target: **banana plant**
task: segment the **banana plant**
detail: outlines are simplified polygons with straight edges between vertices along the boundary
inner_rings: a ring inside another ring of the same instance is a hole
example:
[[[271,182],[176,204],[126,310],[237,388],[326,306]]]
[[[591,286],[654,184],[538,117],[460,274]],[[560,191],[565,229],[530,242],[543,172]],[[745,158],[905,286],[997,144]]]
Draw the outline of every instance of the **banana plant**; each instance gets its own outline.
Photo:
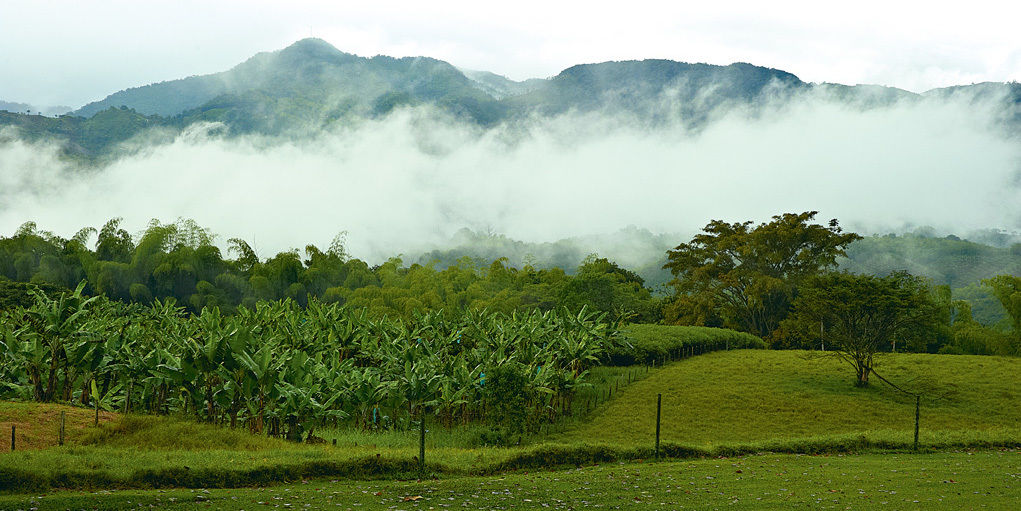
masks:
[[[376,428],[378,424],[378,413],[372,415],[384,397],[385,391],[378,369],[374,367],[365,367],[363,368],[353,368],[348,377],[348,391],[350,395],[350,403],[355,411],[356,425],[364,429]]]
[[[56,396],[58,382],[61,378],[60,369],[66,368],[66,349],[70,343],[88,335],[88,315],[92,304],[96,301],[97,297],[86,298],[82,295],[86,283],[82,281],[72,293],[62,293],[54,300],[38,290],[31,291],[36,302],[24,312],[25,327],[20,335],[34,344],[32,348],[45,347],[44,360],[48,367],[41,368],[37,357],[33,359],[32,376],[34,387],[34,395],[37,401],[52,401]],[[63,379],[64,385],[69,385],[66,373]]]
[[[186,341],[186,350],[181,361],[183,374],[197,376],[204,395],[203,396],[206,407],[206,421],[211,422],[216,418],[216,409],[215,390],[225,381],[219,369],[224,368],[229,369],[233,364],[232,352],[229,340],[236,332],[222,316],[218,308],[204,308],[199,316],[195,319],[198,325],[198,334]]]

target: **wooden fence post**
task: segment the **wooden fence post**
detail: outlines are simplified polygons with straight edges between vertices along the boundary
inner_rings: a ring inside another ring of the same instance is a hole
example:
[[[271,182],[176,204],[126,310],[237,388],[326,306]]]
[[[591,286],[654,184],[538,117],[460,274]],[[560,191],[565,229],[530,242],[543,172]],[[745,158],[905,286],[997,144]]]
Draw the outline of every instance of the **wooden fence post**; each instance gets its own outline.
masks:
[[[64,445],[65,437],[65,413],[62,409],[60,417],[59,440],[59,445],[62,446]]]
[[[915,423],[914,428],[914,450],[918,452],[919,446],[919,430],[920,408],[920,395],[916,395]]]
[[[425,434],[426,430],[425,425],[425,411],[423,406],[420,417],[420,432],[419,445],[420,449],[419,462],[419,468],[420,478],[424,479],[425,473]]]
[[[15,451],[15,440],[16,428],[15,424],[11,424],[11,452]]]
[[[660,392],[657,396],[657,405],[656,428],[655,453],[655,458],[658,460],[660,456],[660,434],[661,412],[661,401],[662,395]]]

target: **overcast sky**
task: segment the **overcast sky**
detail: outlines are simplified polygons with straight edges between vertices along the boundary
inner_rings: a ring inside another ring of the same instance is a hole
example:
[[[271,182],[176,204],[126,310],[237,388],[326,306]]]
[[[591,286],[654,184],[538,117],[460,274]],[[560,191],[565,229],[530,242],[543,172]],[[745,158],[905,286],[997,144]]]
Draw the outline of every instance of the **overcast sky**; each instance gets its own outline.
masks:
[[[807,81],[882,84],[918,91],[955,84],[1021,79],[1021,2],[975,0],[950,4],[864,0],[855,2],[738,1],[721,7],[709,2],[564,2],[520,0],[504,2],[461,1],[367,2],[321,1],[89,1],[3,0],[0,4],[0,100],[77,107],[124,88],[227,69],[258,52],[278,49],[309,35],[323,38],[341,50],[365,56],[380,54],[396,56],[428,55],[462,67],[489,70],[516,79],[551,76],[573,64],[627,59],[658,58],[722,64],[740,61],[787,70]]]

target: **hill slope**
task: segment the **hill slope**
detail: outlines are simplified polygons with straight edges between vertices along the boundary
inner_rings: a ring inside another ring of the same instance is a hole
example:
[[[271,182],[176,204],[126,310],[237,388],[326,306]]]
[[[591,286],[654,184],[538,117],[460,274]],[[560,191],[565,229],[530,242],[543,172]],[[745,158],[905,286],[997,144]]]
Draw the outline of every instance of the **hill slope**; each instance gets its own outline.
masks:
[[[477,121],[488,121],[496,108],[495,99],[483,92],[469,79],[449,63],[424,57],[396,58],[381,56],[365,58],[342,52],[320,39],[303,39],[279,51],[261,53],[227,71],[210,75],[196,76],[129,89],[115,93],[100,101],[86,105],[73,114],[88,117],[110,107],[126,106],[144,114],[155,114],[166,117],[182,115],[187,120],[239,120],[242,116],[217,115],[213,110],[235,109],[264,118],[299,114],[337,117],[352,111],[362,114],[383,111],[403,103],[429,102],[456,107]]]
[[[877,436],[909,440],[913,429],[914,399],[877,382],[864,390],[853,386],[853,374],[843,362],[831,357],[820,357],[820,352],[738,350],[712,353],[670,364],[621,390],[615,398],[595,411],[591,419],[564,432],[559,439],[566,442],[583,441],[620,445],[647,445],[654,440],[657,392],[663,394],[662,441],[697,446],[742,442],[787,441],[829,435],[871,433]],[[922,443],[961,435],[1010,434],[1018,438],[1021,410],[1013,405],[1021,396],[1021,358],[911,354],[896,354],[880,357],[876,370],[888,379],[908,385],[932,384],[938,393],[950,392],[943,400],[923,399],[921,414]]]

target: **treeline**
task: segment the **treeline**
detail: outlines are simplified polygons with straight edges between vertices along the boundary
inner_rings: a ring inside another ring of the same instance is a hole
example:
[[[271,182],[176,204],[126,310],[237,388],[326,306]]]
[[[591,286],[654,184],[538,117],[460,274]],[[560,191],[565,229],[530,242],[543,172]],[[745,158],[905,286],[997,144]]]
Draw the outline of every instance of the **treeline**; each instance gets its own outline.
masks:
[[[397,257],[375,266],[348,255],[340,235],[325,250],[309,244],[302,252],[293,249],[262,260],[245,241],[235,238],[228,240],[228,258],[214,242],[213,234],[188,219],[166,225],[154,220],[137,239],[120,227],[120,219],[112,219],[99,229],[85,228],[67,239],[39,229],[33,222],[24,224],[10,237],[0,238],[0,308],[24,302],[25,293],[12,281],[73,289],[84,280],[86,295],[103,295],[118,301],[144,304],[171,299],[193,314],[214,306],[231,315],[241,307],[252,309],[260,302],[290,299],[303,307],[312,300],[367,308],[374,318],[385,315],[408,318],[414,311],[480,309],[508,313],[563,308],[578,312],[582,307],[639,322],[657,322],[661,317],[661,301],[653,296],[640,276],[606,259],[589,256],[572,276],[562,269],[512,268],[502,258],[484,266],[467,257],[441,270],[432,265],[413,264],[408,267]]]
[[[139,235],[133,238],[114,218],[99,229],[85,228],[66,240],[26,222],[12,237],[0,238],[0,308],[27,304],[25,282],[41,286],[50,293],[85,283],[84,292],[127,303],[149,304],[171,300],[191,314],[214,308],[229,316],[262,303],[289,299],[303,308],[313,300],[364,309],[372,317],[410,318],[418,312],[437,311],[450,316],[472,309],[510,314],[561,309],[605,313],[613,321],[720,327],[753,334],[775,348],[811,349],[822,346],[829,329],[816,330],[790,326],[797,298],[835,269],[862,237],[842,231],[834,219],[827,225],[813,224],[814,212],[780,215],[763,224],[712,222],[699,235],[667,252],[666,268],[674,276],[669,296],[655,296],[640,275],[607,259],[589,256],[570,274],[562,268],[515,267],[504,257],[485,264],[466,256],[445,267],[432,263],[407,265],[397,257],[375,266],[348,255],[341,235],[324,249],[311,245],[262,259],[243,239],[228,239],[226,257],[214,242],[212,233],[188,219],[165,225],[155,220]],[[991,298],[977,307],[953,294],[949,285],[934,285],[930,278],[904,279],[920,298],[912,302],[926,310],[926,327],[908,336],[899,334],[882,341],[875,349],[972,354],[1021,355],[1021,279],[1009,273],[982,280],[977,289]],[[856,289],[872,289],[878,283],[861,280],[905,271],[860,272]],[[979,320],[994,306],[1005,319],[992,327]]]
[[[952,353],[1021,355],[1021,278],[1007,273],[982,280],[983,287],[1000,303],[1011,323],[992,329],[975,321],[969,303],[954,299],[949,285],[934,286],[931,280],[902,271],[888,271],[879,274],[836,272],[838,258],[847,257],[850,245],[863,239],[859,234],[844,232],[835,218],[824,225],[813,223],[816,212],[811,211],[798,214],[786,213],[764,223],[712,221],[690,241],[668,251],[666,268],[674,275],[674,294],[664,304],[665,323],[724,327],[751,333],[764,339],[775,348],[821,349],[826,338],[841,337],[847,346],[868,340],[862,351],[869,360],[873,352],[893,350]]]

